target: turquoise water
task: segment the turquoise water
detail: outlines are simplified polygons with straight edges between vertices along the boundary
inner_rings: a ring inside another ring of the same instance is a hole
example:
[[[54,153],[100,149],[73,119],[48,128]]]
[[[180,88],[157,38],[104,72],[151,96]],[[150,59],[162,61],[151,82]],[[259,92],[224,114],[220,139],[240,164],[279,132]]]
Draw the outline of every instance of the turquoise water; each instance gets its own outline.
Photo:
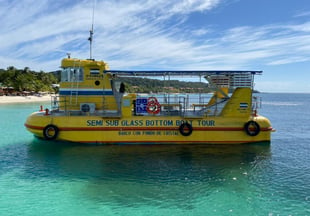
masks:
[[[265,215],[269,216],[282,215],[310,215],[310,94],[263,94],[263,109],[259,112],[269,117],[277,132],[272,134],[272,141],[270,145],[210,146],[158,146],[95,146],[50,142],[38,140],[25,130],[23,124],[28,114],[39,109],[39,104],[0,105],[0,129],[2,134],[0,142],[0,215],[170,215]]]

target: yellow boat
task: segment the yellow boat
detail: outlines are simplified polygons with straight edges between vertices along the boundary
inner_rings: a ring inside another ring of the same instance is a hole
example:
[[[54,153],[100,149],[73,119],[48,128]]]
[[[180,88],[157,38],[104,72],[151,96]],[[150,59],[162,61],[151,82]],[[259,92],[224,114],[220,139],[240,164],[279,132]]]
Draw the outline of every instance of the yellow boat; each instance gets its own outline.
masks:
[[[237,144],[259,142],[270,142],[272,129],[270,121],[256,112],[259,102],[253,94],[254,75],[263,73],[260,71],[125,71],[109,70],[108,64],[102,61],[74,59],[69,56],[63,59],[61,65],[62,69],[59,96],[52,97],[51,108],[32,113],[27,119],[25,123],[26,128],[37,137],[49,140],[57,140],[84,143],[109,144]],[[146,95],[124,93],[124,84],[119,82],[119,77],[132,77],[134,76],[148,77],[157,76],[169,77],[174,76],[196,76],[205,78],[214,91],[207,101],[202,94],[194,94],[199,97],[191,101],[192,94],[182,95],[168,93],[159,95],[154,94]]]

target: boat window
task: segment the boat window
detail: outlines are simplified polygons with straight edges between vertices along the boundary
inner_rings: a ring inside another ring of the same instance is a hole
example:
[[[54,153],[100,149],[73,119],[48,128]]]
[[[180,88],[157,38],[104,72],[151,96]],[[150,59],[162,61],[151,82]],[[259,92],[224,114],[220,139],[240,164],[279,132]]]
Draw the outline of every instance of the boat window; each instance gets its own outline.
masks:
[[[78,71],[77,74],[77,81],[82,82],[84,79],[84,72],[82,68],[78,68],[77,71]]]
[[[62,70],[61,77],[61,81],[64,82],[82,82],[84,79],[84,72],[82,68],[74,68],[68,67],[70,68],[65,68]]]
[[[61,81],[64,82],[69,82],[70,80],[70,68],[63,68],[62,72],[61,73]]]

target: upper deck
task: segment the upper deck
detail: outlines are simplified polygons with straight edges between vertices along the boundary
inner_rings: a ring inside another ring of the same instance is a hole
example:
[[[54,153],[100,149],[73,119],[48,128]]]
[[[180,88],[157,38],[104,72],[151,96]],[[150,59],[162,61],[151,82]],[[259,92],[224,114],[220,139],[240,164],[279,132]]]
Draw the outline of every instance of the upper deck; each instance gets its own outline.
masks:
[[[226,87],[227,88],[246,87],[253,88],[254,80],[254,75],[261,75],[263,71],[243,70],[178,70],[174,71],[170,70],[148,70],[150,71],[144,70],[139,71],[131,70],[126,71],[124,70],[107,70],[106,73],[111,73],[123,77],[132,77],[136,76],[147,77],[190,77],[196,76],[205,78],[211,86],[214,86],[222,88]]]
[[[109,85],[109,80],[119,77],[169,77],[169,79],[172,77],[197,77],[206,79],[212,87],[227,88],[246,87],[253,88],[254,80],[254,75],[258,75],[262,74],[262,71],[250,70],[110,70],[108,64],[103,61],[96,61],[92,59],[83,60],[72,58],[66,58],[62,60],[61,66],[63,69],[61,77],[61,87],[67,88],[77,81],[81,88],[85,83],[85,86],[96,88],[102,88],[100,87],[111,88]],[[103,80],[106,79],[104,86],[94,85],[93,80]]]

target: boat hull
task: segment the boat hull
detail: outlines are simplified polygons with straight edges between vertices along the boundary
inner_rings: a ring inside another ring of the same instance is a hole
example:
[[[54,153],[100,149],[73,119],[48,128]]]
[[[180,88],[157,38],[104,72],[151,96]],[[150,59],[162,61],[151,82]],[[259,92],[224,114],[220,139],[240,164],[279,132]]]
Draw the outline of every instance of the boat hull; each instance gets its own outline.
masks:
[[[200,118],[189,118],[177,116],[146,116],[136,116],[128,118],[106,118],[99,116],[57,116],[47,115],[43,112],[36,112],[29,116],[25,124],[27,129],[36,136],[42,138],[50,140],[57,140],[83,143],[106,144],[238,144],[270,141],[272,128],[268,119],[262,116],[251,117],[247,118],[208,117]],[[259,128],[246,128],[247,122],[256,122]],[[254,130],[255,134],[250,134],[251,130]],[[52,133],[49,132],[52,128]]]

